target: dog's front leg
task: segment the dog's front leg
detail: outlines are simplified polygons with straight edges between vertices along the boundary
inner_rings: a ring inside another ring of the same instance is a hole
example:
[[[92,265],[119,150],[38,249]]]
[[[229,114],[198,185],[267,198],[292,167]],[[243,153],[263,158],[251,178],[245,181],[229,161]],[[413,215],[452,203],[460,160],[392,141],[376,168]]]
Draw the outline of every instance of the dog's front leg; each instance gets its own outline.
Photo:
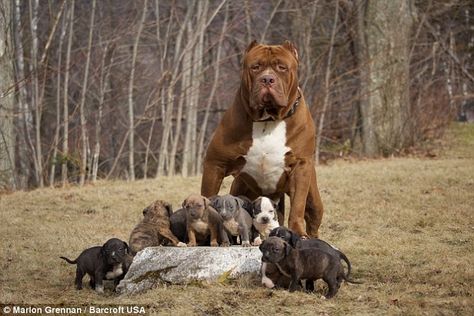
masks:
[[[214,163],[206,161],[203,164],[203,174],[201,184],[201,195],[209,198],[214,195],[217,195],[221,186],[223,179],[225,176],[225,170],[219,167]]]
[[[298,289],[299,285],[299,279],[296,273],[297,272],[293,272],[291,277],[291,281],[289,287],[289,291],[292,292],[296,291]]]
[[[96,292],[101,294],[104,293],[103,279],[104,277],[103,273],[100,271],[96,271],[94,279],[95,279],[95,290]]]
[[[309,186],[311,179],[311,170],[312,164],[306,163],[303,159],[298,165],[294,173],[290,178],[289,193],[291,205],[288,222],[288,227],[302,237],[308,237],[305,227],[305,214],[306,202],[309,190]]]
[[[242,246],[245,247],[250,247],[250,229],[245,225],[241,224],[240,226],[239,224],[239,232],[242,242]]]
[[[187,246],[192,247],[196,246],[197,244],[196,242],[196,238],[195,234],[194,229],[191,228],[193,227],[188,227],[188,241],[189,239]]]

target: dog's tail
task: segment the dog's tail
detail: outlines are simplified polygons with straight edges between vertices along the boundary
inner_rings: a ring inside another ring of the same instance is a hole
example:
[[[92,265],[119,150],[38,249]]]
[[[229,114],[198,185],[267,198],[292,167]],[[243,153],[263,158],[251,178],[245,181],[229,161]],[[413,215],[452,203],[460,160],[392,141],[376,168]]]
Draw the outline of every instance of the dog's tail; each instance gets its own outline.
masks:
[[[343,277],[344,280],[349,283],[356,284],[363,284],[363,282],[359,281],[357,281],[350,279],[344,274]]]
[[[65,257],[61,257],[63,256],[59,257],[64,260],[70,264],[77,264],[77,259],[75,260],[71,260]]]
[[[348,267],[348,271],[347,272],[346,277],[349,278],[351,273],[351,264],[349,260],[345,254],[343,252],[339,251],[339,252],[341,259],[345,261]]]

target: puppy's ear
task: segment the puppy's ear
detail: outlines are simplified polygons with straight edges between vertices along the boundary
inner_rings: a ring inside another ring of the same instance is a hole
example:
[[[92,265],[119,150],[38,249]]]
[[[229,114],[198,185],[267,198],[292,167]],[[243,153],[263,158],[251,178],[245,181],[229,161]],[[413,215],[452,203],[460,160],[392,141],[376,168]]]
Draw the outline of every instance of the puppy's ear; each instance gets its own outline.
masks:
[[[148,214],[149,208],[147,207],[143,209],[143,216],[146,216],[147,212]]]
[[[239,208],[243,208],[244,202],[243,200],[238,197],[234,197],[235,200],[238,207]]]
[[[167,211],[169,217],[171,217],[171,216],[173,213],[172,205],[168,203],[165,203],[165,207]]]
[[[186,201],[185,199],[182,203],[182,208],[184,209],[186,206]]]
[[[126,250],[126,253],[130,253],[130,249],[127,243],[125,242],[123,242],[124,246]]]
[[[298,234],[292,231],[288,231],[290,232],[290,244],[292,247],[296,247],[298,240],[299,242],[300,236]]]
[[[203,196],[204,206],[206,209],[211,205],[211,201],[206,197],[204,197]]]
[[[284,244],[285,246],[285,252],[286,256],[290,255],[291,249],[292,248],[290,244],[289,246],[289,244],[285,242]]]

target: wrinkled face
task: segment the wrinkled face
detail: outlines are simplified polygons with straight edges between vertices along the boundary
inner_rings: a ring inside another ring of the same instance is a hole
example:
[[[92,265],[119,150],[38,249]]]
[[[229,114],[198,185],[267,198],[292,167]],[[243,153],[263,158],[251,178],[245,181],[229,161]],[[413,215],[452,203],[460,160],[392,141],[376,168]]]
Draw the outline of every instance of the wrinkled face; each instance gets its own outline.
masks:
[[[275,202],[266,197],[261,197],[253,202],[253,211],[254,219],[260,224],[268,224],[273,220],[278,221],[276,209],[277,206]]]
[[[209,200],[206,198],[199,195],[191,195],[183,202],[182,207],[185,209],[187,218],[192,219],[190,220],[200,219],[203,215],[205,210],[209,204]]]
[[[247,112],[253,121],[275,120],[282,119],[291,109],[298,96],[298,81],[297,77],[298,57],[295,47],[290,42],[286,42],[282,45],[263,45],[252,42],[248,48],[244,57],[242,73],[242,91],[244,95],[248,95],[248,105]]]
[[[262,262],[278,263],[286,257],[288,250],[290,246],[284,241],[280,238],[276,237],[269,237],[258,247],[262,253]]]
[[[127,243],[123,241],[116,238],[112,238],[105,243],[102,247],[102,253],[106,259],[108,264],[113,265],[124,262],[125,257],[129,249]]]
[[[275,228],[270,232],[269,236],[272,236],[280,238],[286,242],[289,243],[291,242],[292,234],[293,233],[286,228],[282,226],[280,227]]]
[[[160,200],[158,200],[153,203],[144,209],[143,212],[144,219],[149,222],[156,222],[161,219],[164,218],[168,218],[172,215],[173,211],[172,210],[172,206],[168,203],[164,201]]]
[[[238,198],[231,195],[226,195],[222,196],[219,196],[214,198],[212,202],[212,206],[217,210],[223,219],[223,220],[227,220],[231,219],[235,217],[238,209],[240,209],[239,199]]]

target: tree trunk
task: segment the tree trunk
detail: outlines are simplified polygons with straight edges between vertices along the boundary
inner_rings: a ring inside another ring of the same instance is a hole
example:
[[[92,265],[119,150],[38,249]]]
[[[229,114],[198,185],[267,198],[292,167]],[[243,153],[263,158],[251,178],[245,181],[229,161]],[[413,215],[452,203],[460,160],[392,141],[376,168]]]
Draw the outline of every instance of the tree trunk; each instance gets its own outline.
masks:
[[[362,124],[362,133],[363,151],[368,156],[389,155],[397,152],[409,143],[410,130],[409,117],[409,44],[412,21],[410,1],[406,0],[395,1],[359,0],[358,5],[357,23],[358,27],[358,48],[357,52],[361,76],[360,89]]]
[[[15,172],[15,154],[14,115],[14,96],[13,89],[14,85],[13,70],[13,42],[11,34],[12,18],[13,15],[10,1],[4,1],[0,3],[0,105],[0,189],[16,189]]]
[[[143,6],[142,18],[141,19],[136,36],[136,39],[133,48],[131,69],[129,81],[128,107],[129,125],[129,164],[129,180],[134,181],[135,179],[134,146],[134,135],[135,137],[134,128],[134,110],[133,97],[134,81],[137,56],[138,50],[138,46],[142,30],[145,22],[147,11],[147,4],[148,0],[145,0]]]
[[[28,182],[30,179],[31,174],[30,165],[30,159],[33,146],[33,143],[31,139],[31,133],[33,124],[32,120],[32,116],[28,102],[28,96],[26,86],[24,53],[23,44],[23,29],[21,21],[21,0],[15,0],[15,25],[16,59],[17,70],[16,73],[16,78],[19,83],[18,107],[19,111],[17,128],[19,132],[17,145],[18,149],[18,172],[19,187],[25,189],[28,187]]]
[[[81,129],[82,151],[82,157],[80,168],[80,186],[84,185],[86,177],[86,167],[88,158],[87,151],[88,153],[87,138],[87,130],[85,113],[84,108],[85,102],[88,83],[88,78],[92,46],[93,33],[95,12],[96,8],[96,0],[93,0],[92,5],[92,9],[90,21],[89,33],[87,53],[85,68],[84,73],[84,77],[82,87],[81,97],[80,104],[80,115]]]
[[[68,143],[69,139],[69,105],[68,94],[71,59],[71,53],[73,33],[74,19],[74,12],[75,0],[72,0],[69,5],[70,5],[68,21],[69,25],[69,29],[67,49],[66,57],[65,74],[64,84],[63,105],[63,128],[62,159],[62,185],[66,186],[68,182],[68,171],[69,149]]]
[[[37,32],[38,26],[38,18],[39,0],[30,0],[29,5],[30,18],[31,40],[32,41],[31,48],[31,58],[30,67],[32,75],[32,105],[35,110],[34,112],[35,116],[35,173],[37,183],[39,187],[44,187],[43,173],[42,154],[41,131],[41,104],[39,94],[39,85],[38,48],[38,36]],[[31,5],[33,1],[35,5]]]

